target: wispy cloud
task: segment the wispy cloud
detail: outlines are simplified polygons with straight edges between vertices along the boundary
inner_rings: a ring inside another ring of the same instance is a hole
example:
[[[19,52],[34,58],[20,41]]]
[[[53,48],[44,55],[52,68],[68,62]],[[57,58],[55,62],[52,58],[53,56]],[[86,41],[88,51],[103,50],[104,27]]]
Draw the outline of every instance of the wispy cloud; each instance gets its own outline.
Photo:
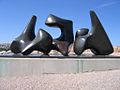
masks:
[[[95,9],[98,9],[106,7],[115,5],[119,3],[120,3],[120,1],[115,1],[111,2],[102,4]]]

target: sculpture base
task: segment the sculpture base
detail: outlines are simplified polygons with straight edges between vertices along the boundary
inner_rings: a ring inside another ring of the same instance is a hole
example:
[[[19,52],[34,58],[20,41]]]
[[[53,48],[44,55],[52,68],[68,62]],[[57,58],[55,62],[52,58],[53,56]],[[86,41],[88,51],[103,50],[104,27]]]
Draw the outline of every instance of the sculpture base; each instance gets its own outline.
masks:
[[[53,55],[47,56],[49,55],[37,54],[24,55],[18,54],[4,54],[2,55],[1,53],[0,58],[72,58],[70,59],[75,58],[89,58],[87,59],[92,58],[114,58],[112,59],[117,58],[119,59],[120,58],[120,54],[119,56],[113,55],[99,55],[87,54],[83,54],[79,56],[75,55],[75,54],[68,56],[64,56],[60,54]]]
[[[63,73],[61,74],[72,73],[78,73],[94,71],[109,70],[113,70],[120,69],[120,57],[110,56],[101,56],[87,57],[83,56],[77,57],[72,57],[54,56],[23,56],[13,56],[15,57],[9,55],[9,56],[2,55],[1,57],[0,55],[0,76],[11,76],[28,75],[32,75],[49,74],[56,74]]]

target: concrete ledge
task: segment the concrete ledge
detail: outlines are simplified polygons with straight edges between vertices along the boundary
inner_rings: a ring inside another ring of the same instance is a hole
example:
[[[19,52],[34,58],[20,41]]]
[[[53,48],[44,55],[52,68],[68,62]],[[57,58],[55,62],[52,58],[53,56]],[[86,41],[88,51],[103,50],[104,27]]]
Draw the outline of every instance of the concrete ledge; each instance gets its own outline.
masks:
[[[8,57],[10,58],[1,57],[0,60],[0,77],[5,76],[9,76],[26,75],[37,75],[49,73],[55,74],[58,73],[56,74],[63,73],[78,73],[94,71],[103,70],[113,70],[120,69],[120,58],[14,58]]]

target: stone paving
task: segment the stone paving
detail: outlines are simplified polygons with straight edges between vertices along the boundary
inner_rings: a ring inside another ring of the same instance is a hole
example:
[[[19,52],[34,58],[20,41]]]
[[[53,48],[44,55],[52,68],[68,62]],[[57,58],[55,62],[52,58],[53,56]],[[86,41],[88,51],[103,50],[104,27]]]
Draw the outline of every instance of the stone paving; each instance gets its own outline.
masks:
[[[22,76],[6,77],[1,77],[0,80],[0,90],[120,90],[120,70],[113,70],[111,71],[104,71],[94,72],[78,74],[42,74],[38,76],[33,75],[31,76]]]

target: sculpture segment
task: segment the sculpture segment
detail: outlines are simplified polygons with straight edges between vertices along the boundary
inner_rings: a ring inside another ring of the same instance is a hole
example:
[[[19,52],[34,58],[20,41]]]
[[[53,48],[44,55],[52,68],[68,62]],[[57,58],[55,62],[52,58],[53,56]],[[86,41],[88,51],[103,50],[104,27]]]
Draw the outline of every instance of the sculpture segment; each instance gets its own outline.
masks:
[[[82,54],[84,50],[88,49],[92,49],[90,50],[96,55],[107,55],[112,53],[113,51],[113,47],[103,27],[94,11],[90,11],[91,21],[92,25],[92,29],[89,33],[85,35],[81,35],[77,36],[77,37],[74,44],[74,51],[77,55],[81,55]]]
[[[76,32],[74,45],[73,48],[74,52],[78,55],[81,55],[86,48],[87,50],[86,45],[86,40],[89,35],[88,33],[89,29],[85,28],[83,28],[81,29]]]
[[[30,21],[26,27],[25,28],[21,35],[16,38],[11,44],[10,48],[13,53],[18,54],[16,53],[21,53],[24,48],[35,38],[35,26],[37,17],[36,16],[32,16],[31,20]]]
[[[93,34],[91,38],[90,37],[91,43],[91,44],[95,44],[91,46],[94,46],[94,49],[91,51],[93,51],[93,52],[93,53],[99,55],[97,54],[103,55],[107,55],[112,53],[113,51],[113,47],[104,29],[98,18],[94,12],[92,10],[90,13],[92,25],[93,31],[89,34]],[[98,40],[99,42],[100,40],[99,44],[96,42],[94,42]],[[96,51],[94,51],[93,50],[96,49],[98,48],[98,50]],[[97,37],[93,39],[92,37]],[[102,48],[101,46],[102,44]]]
[[[82,28],[76,32],[75,38],[77,38],[79,36],[83,36],[88,34],[89,30],[89,29],[86,28]]]
[[[60,28],[61,32],[61,33],[60,37],[57,38],[53,40],[53,49],[54,49],[60,52],[64,55],[67,56],[68,54],[68,49],[69,45],[73,43],[74,39],[73,30],[73,22],[70,20],[63,19],[51,14],[50,14],[46,20],[45,24],[48,26],[52,27],[56,27]]]
[[[47,53],[49,53],[51,49],[52,41],[53,40],[50,34],[45,31],[46,30],[40,29],[38,32],[37,36],[36,37],[32,42],[31,40],[31,43],[26,46],[22,51],[23,56],[24,55],[27,55],[31,53],[32,51],[37,50],[42,52],[47,55],[49,54]]]

